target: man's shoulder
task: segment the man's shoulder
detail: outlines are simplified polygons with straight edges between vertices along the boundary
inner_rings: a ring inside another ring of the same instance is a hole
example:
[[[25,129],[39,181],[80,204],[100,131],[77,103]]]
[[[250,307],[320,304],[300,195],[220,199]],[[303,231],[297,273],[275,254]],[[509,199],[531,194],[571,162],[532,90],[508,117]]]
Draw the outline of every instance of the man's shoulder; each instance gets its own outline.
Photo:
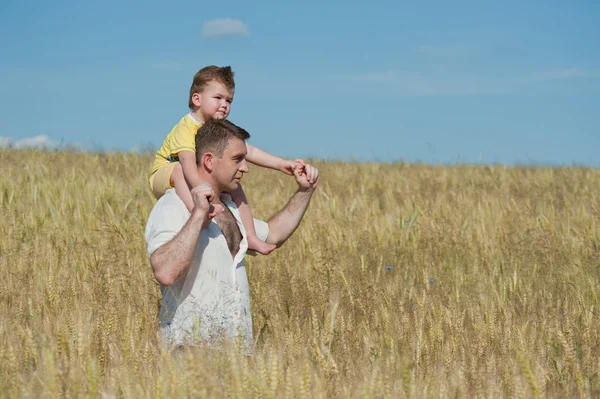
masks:
[[[175,188],[167,189],[157,202],[155,206],[159,204],[163,206],[171,206],[187,210],[184,203],[181,199],[177,194]]]
[[[173,189],[170,189],[159,199],[152,209],[148,218],[145,229],[145,237],[148,248],[148,254],[150,255],[161,246],[172,239],[183,227],[189,218],[189,213],[186,208]]]
[[[189,213],[185,205],[176,193],[174,189],[169,189],[160,198],[153,207],[149,216],[149,219],[157,217],[161,214],[168,213],[175,217],[175,216],[179,216],[185,218],[185,219],[189,218]]]

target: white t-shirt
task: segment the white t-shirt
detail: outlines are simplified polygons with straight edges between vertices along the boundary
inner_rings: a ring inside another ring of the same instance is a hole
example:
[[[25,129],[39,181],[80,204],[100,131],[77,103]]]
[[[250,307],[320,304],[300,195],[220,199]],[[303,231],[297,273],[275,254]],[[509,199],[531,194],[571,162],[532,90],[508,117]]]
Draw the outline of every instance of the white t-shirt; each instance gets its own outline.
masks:
[[[220,196],[223,204],[229,208],[236,220],[242,236],[239,250],[233,260],[224,236],[214,219],[201,233],[191,266],[187,274],[181,277],[170,286],[161,286],[162,300],[159,316],[159,327],[161,337],[165,343],[176,346],[186,343],[191,345],[206,341],[213,343],[223,338],[234,340],[241,338],[244,353],[251,352],[253,344],[249,289],[244,259],[247,249],[246,233],[240,218],[239,211],[228,194]],[[145,232],[149,256],[162,245],[174,238],[188,220],[190,214],[174,189],[170,189],[159,200],[150,213]],[[255,228],[259,239],[266,240],[269,230],[267,222],[255,220]]]

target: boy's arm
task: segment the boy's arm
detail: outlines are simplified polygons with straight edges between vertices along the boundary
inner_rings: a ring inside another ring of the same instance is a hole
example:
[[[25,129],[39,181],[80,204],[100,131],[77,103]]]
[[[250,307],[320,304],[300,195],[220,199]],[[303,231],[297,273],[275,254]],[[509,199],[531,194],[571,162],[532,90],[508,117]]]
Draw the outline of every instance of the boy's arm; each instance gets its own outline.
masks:
[[[247,161],[259,166],[277,170],[289,175],[292,175],[296,164],[299,163],[303,165],[305,163],[301,160],[296,160],[292,161],[283,159],[277,156],[271,154],[247,143],[247,153],[246,157]]]
[[[192,151],[185,150],[178,153],[179,162],[181,164],[184,176],[192,188],[197,186],[202,183],[202,181],[198,173],[196,162],[196,154]]]

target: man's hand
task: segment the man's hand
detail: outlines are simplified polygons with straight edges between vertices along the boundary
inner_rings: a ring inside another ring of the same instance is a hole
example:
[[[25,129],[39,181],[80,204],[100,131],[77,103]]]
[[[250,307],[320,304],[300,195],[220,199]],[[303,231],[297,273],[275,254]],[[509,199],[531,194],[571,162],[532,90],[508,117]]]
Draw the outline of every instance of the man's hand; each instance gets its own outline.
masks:
[[[313,190],[317,188],[318,184],[318,180],[319,174],[318,169],[308,164],[303,165],[297,164],[294,170],[294,176],[299,187],[303,192],[309,189]]]
[[[315,189],[317,188],[319,175],[318,169],[308,164],[297,164],[293,171],[293,174],[298,185],[298,189],[292,196],[284,208],[280,211],[268,221],[269,227],[269,233],[266,242],[270,244],[274,244],[279,247],[290,237],[299,225],[309,205]]]
[[[296,159],[292,161],[290,160],[283,160],[279,168],[280,171],[285,174],[290,176],[294,175],[294,171],[296,167],[300,167],[298,166],[304,167],[305,165],[304,161],[301,159]]]
[[[215,198],[215,194],[211,186],[207,183],[202,183],[191,190],[192,197],[194,204],[194,208],[193,212],[199,212],[205,220],[202,227],[206,227],[212,218],[224,211],[224,206],[221,204],[212,204]]]

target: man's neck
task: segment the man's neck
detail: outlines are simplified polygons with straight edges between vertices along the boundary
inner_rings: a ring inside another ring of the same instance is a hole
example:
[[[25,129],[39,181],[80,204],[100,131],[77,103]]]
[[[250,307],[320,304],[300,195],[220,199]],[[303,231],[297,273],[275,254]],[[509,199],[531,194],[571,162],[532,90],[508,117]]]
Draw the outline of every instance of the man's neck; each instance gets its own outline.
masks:
[[[222,204],[221,197],[222,192],[218,191],[213,189],[215,193],[215,197],[213,201],[214,202]]]
[[[210,185],[213,190],[215,194],[215,198],[214,200],[218,202],[216,203],[221,203],[220,197],[222,193],[222,191],[216,188],[216,185],[212,180],[210,175],[199,171],[199,176],[202,180]]]

